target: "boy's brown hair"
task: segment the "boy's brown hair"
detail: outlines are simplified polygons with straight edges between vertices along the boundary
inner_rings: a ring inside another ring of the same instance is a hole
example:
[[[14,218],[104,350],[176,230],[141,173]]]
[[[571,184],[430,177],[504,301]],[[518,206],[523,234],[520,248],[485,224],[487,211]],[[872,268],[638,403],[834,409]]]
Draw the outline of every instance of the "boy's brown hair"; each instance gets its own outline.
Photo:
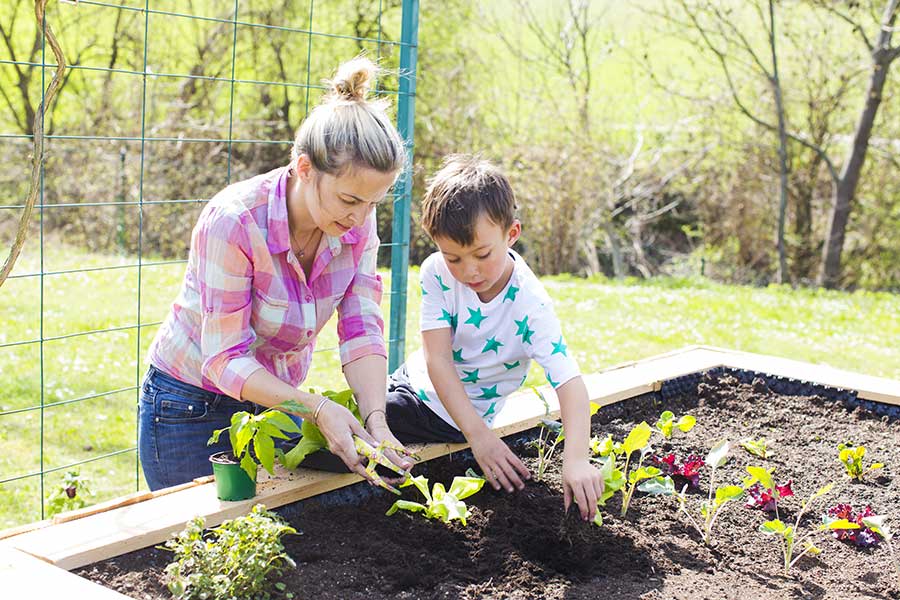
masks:
[[[457,154],[448,156],[444,161],[442,168],[430,180],[422,205],[422,226],[432,239],[439,237],[450,239],[464,247],[474,243],[474,228],[479,215],[484,214],[494,223],[505,229],[513,224],[516,208],[515,197],[509,182],[500,169],[478,156]]]

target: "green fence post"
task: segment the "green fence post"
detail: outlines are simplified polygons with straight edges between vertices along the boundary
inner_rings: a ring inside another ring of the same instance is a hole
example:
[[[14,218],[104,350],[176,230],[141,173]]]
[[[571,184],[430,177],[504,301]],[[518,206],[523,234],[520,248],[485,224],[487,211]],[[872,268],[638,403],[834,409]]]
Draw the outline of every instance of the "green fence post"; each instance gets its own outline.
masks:
[[[410,209],[413,182],[412,175],[417,55],[419,0],[404,0],[402,11],[398,113],[398,128],[407,145],[408,159],[408,168],[404,170],[396,188],[401,192],[395,199],[393,209],[391,271],[391,304],[389,346],[389,368],[391,372],[403,362],[405,354],[405,341],[407,298],[406,294],[408,275],[410,228]]]

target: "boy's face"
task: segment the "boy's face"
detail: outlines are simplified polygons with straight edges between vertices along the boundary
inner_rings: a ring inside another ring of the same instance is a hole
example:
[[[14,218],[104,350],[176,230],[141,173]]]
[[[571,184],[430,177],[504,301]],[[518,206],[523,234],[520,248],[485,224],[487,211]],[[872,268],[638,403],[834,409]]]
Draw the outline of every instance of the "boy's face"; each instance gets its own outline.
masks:
[[[473,244],[464,246],[446,237],[438,237],[433,240],[442,253],[451,273],[456,280],[468,286],[479,295],[482,301],[488,302],[501,292],[509,279],[513,268],[513,263],[507,251],[517,240],[521,232],[521,223],[516,219],[509,228],[504,228],[490,220],[486,214],[481,214],[475,223]]]

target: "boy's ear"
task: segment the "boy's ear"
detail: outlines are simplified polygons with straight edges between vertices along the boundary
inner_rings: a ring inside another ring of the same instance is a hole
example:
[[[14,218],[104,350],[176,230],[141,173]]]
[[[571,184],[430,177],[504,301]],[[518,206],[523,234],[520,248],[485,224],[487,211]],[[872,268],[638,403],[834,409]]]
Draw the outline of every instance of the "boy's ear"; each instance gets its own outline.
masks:
[[[512,247],[521,235],[522,230],[521,223],[518,219],[514,219],[514,220],[508,232],[508,236],[507,243],[508,247]]]

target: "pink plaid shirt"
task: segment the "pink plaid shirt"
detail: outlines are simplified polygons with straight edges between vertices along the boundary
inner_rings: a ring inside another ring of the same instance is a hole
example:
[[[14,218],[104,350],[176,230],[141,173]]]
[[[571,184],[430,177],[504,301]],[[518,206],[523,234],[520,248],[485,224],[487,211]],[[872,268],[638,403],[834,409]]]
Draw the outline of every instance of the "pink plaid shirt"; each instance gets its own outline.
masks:
[[[182,288],[148,352],[151,364],[184,382],[238,399],[246,379],[260,367],[293,386],[299,385],[308,373],[318,332],[337,310],[342,365],[371,354],[386,356],[381,310],[382,282],[375,269],[378,243],[374,211],[361,227],[356,227],[339,237],[323,236],[308,281],[291,248],[286,201],[287,166],[230,186],[215,196],[203,211],[192,233],[190,254]]]

